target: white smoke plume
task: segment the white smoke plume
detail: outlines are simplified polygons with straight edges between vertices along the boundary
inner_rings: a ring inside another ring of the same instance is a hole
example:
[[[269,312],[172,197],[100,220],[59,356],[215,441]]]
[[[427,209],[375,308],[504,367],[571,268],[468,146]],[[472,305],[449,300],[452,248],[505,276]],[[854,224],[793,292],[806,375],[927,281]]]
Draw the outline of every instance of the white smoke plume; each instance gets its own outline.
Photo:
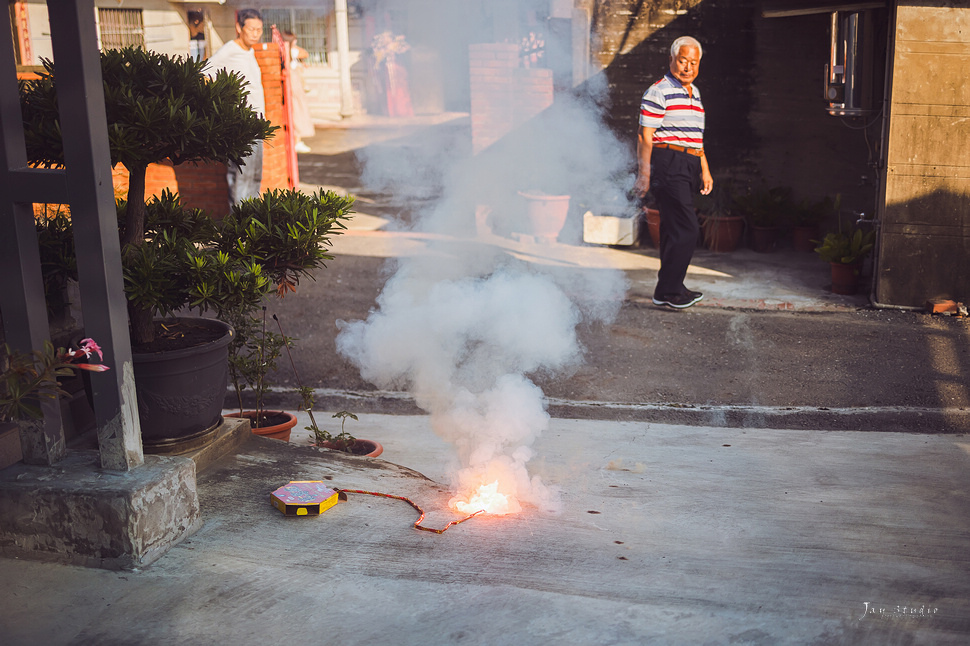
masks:
[[[608,201],[625,192],[623,171],[630,163],[629,153],[600,122],[597,110],[582,103],[556,99],[560,110],[551,110],[533,125],[530,136],[513,137],[485,154],[457,159],[452,147],[434,155],[434,137],[423,138],[424,150],[410,153],[406,165],[388,149],[373,151],[361,160],[368,166],[364,176],[386,191],[400,185],[402,195],[426,196],[413,183],[436,178],[440,198],[428,207],[412,228],[441,235],[426,255],[401,258],[366,321],[341,322],[337,350],[360,367],[362,376],[382,389],[406,389],[429,415],[434,432],[455,445],[459,465],[451,486],[467,495],[480,485],[499,480],[499,492],[553,513],[559,508],[559,493],[528,472],[534,439],[548,427],[550,421],[541,389],[530,379],[536,375],[555,376],[580,364],[584,355],[577,333],[578,326],[596,321],[609,322],[618,310],[627,285],[621,271],[542,265],[514,258],[499,246],[474,239],[473,208],[485,198],[498,214],[514,217],[517,183],[541,166],[541,175],[570,190],[576,199]]]

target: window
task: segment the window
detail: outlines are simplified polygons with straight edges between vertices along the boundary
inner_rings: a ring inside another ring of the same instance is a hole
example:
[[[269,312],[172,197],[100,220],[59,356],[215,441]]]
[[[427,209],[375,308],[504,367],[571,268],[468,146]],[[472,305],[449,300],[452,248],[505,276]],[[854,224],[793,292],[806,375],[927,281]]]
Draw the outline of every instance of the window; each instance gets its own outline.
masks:
[[[309,58],[304,62],[309,65],[327,63],[327,14],[320,10],[301,8],[263,8],[259,10],[263,18],[264,27],[263,42],[269,42],[272,38],[271,26],[275,24],[280,32],[289,31],[297,37],[297,44],[309,53]]]
[[[141,9],[98,8],[98,14],[100,41],[101,49],[119,49],[130,46],[145,48],[145,42],[144,28]]]

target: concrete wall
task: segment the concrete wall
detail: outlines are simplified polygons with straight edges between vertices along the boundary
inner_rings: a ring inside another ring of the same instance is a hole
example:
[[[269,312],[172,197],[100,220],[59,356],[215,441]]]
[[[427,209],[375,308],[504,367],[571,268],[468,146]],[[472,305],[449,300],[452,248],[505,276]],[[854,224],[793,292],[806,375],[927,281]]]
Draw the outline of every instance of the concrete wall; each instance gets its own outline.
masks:
[[[940,0],[933,2],[900,1],[896,21],[885,190],[885,203],[882,219],[875,300],[886,304],[920,306],[929,298],[949,298],[965,302],[970,298],[970,163],[965,152],[970,142],[970,85],[966,82],[970,61],[970,9],[963,3]]]

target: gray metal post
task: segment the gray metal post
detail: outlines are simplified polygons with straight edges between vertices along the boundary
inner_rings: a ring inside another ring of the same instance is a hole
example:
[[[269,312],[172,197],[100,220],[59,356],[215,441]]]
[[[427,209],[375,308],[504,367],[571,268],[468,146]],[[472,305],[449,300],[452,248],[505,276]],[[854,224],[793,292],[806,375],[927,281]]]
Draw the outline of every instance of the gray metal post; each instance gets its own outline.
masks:
[[[112,370],[92,375],[93,397],[102,466],[107,469],[128,470],[144,463],[134,380],[112,178],[102,80],[93,0],[49,0],[48,5],[57,80],[57,89],[78,269],[82,311],[87,335],[99,343]]]
[[[32,206],[23,194],[18,176],[26,172],[26,157],[22,119],[16,80],[16,67],[11,40],[3,37],[0,41],[0,169],[0,217],[0,299],[6,342],[15,350],[26,352],[41,348],[50,335],[40,267],[39,253]],[[64,456],[66,448],[59,405],[56,400],[42,400],[43,420],[20,422],[23,459],[29,464],[52,465]]]

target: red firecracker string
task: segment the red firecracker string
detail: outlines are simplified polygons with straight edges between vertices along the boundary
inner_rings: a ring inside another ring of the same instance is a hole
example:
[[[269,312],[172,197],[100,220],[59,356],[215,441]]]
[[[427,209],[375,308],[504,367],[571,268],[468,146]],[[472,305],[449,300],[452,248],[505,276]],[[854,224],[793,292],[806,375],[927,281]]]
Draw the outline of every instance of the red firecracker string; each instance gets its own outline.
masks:
[[[449,522],[444,528],[436,529],[422,526],[421,523],[425,517],[425,512],[416,503],[405,497],[382,493],[359,490],[343,489],[334,489],[339,493],[348,493],[363,494],[400,500],[405,502],[414,508],[420,515],[417,521],[414,523],[413,528],[418,530],[432,532],[438,534],[442,534],[450,527],[466,521],[484,512],[486,510],[479,510],[463,518]]]

